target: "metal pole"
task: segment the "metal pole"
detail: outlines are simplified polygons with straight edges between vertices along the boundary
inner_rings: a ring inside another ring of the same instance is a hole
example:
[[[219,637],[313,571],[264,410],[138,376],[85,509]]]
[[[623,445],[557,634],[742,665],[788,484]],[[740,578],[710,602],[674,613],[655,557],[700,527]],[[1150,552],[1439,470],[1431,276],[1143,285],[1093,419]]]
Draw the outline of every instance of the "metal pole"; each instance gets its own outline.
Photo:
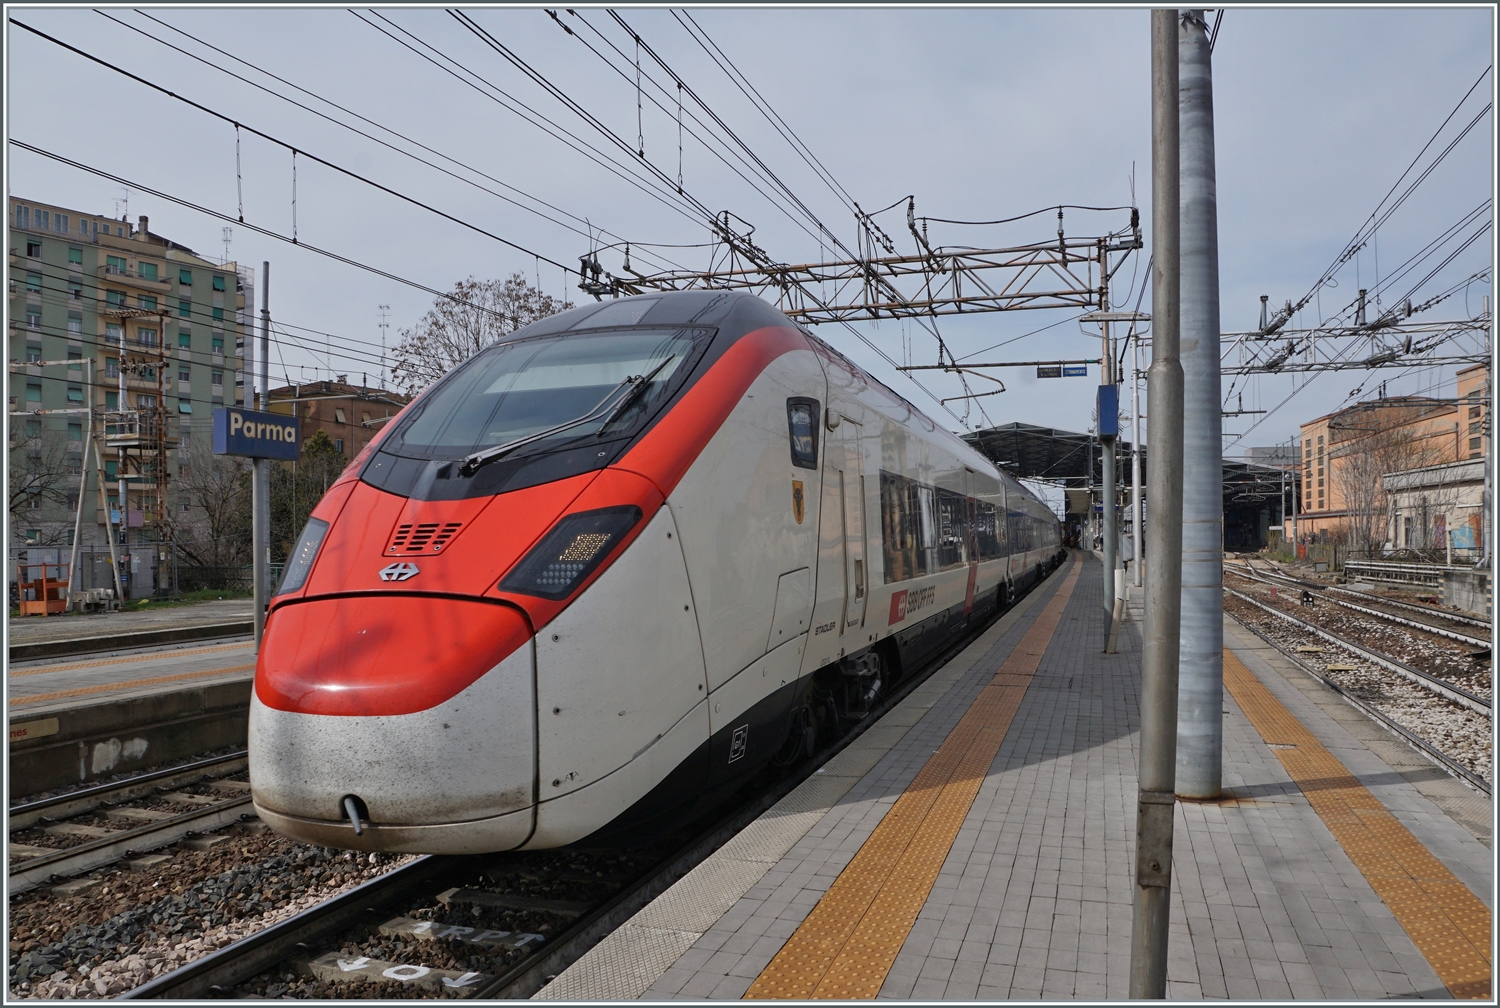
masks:
[[[1131,509],[1133,554],[1133,585],[1138,588],[1143,586],[1143,574],[1142,569],[1144,554],[1141,491],[1141,443],[1140,388],[1140,334],[1132,334],[1133,353],[1132,376],[1132,446],[1131,455],[1132,477]]]
[[[1179,191],[1177,10],[1152,11],[1153,344],[1147,385],[1152,458],[1147,487],[1153,513],[1146,552],[1152,559],[1146,578],[1135,881],[1132,925],[1130,997],[1137,999],[1166,997],[1176,745],[1178,648],[1181,586],[1183,451],[1183,375],[1179,360]]]
[[[1203,10],[1183,11],[1179,36],[1181,359],[1184,375],[1184,450],[1182,590],[1177,771],[1177,794],[1193,799],[1213,799],[1220,795],[1222,770],[1223,520],[1219,296],[1214,140],[1211,63]]]
[[[128,545],[128,522],[129,514],[126,463],[126,450],[123,437],[117,451],[117,489],[119,504],[119,537],[121,560],[128,561],[130,555]],[[126,328],[122,318],[118,375],[118,408],[123,419],[128,409],[127,361],[126,352]],[[140,413],[138,409],[135,415],[136,439],[138,443],[141,433]],[[122,595],[120,601],[122,606],[128,600]]]
[[[1103,545],[1104,606],[1106,615],[1106,640],[1109,634],[1115,599],[1115,570],[1118,554],[1116,512],[1115,436],[1102,433],[1112,427],[1101,413],[1098,423],[1101,456],[1101,518]],[[1113,357],[1110,345],[1109,321],[1102,321],[1101,386],[1113,386]]]
[[[68,580],[68,603],[72,605],[74,593],[80,586],[78,568],[83,510],[85,506],[89,447],[93,432],[93,397],[94,393],[93,372],[94,361],[91,357],[86,363],[86,390],[87,416],[80,470],[80,484],[71,543]]]
[[[268,460],[256,457],[253,461],[252,484],[252,569],[255,618],[254,625],[254,638],[257,650],[262,639],[268,593],[269,525]],[[269,326],[269,261],[263,261],[261,301],[261,372],[266,374]],[[248,410],[256,407],[255,388],[256,384],[254,342],[254,333],[246,336],[246,388],[245,405]]]

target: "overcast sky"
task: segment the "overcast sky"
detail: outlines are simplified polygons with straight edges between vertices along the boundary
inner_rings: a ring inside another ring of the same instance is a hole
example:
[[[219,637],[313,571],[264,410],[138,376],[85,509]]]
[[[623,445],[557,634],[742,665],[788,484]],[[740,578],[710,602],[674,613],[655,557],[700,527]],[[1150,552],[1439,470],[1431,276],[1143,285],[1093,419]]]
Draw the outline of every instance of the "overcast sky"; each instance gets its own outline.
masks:
[[[914,193],[919,215],[973,220],[1010,217],[1062,203],[1109,207],[1131,203],[1131,171],[1144,222],[1149,223],[1149,13],[1143,9],[693,10],[695,19],[861,206],[874,211]],[[1214,49],[1223,329],[1254,328],[1262,293],[1275,305],[1307,293],[1492,60],[1494,26],[1490,8],[1228,9]],[[696,246],[708,240],[705,226],[633,187],[342,9],[187,9],[147,9],[162,21],[558,208],[545,213],[578,228],[562,211],[637,244],[635,267],[649,261],[641,242]],[[589,240],[223,74],[219,65],[288,95],[289,88],[126,9],[109,14],[212,61],[199,63],[93,11],[9,7],[10,15],[217,111],[560,263],[575,264]],[[234,128],[12,26],[7,29],[8,135],[192,202],[237,215]],[[454,223],[299,158],[296,220],[299,239],[433,288],[523,271],[554,296],[581,297],[558,269]],[[336,334],[333,372],[377,371],[379,305],[388,304],[391,343],[431,305],[431,295],[238,227],[229,254],[241,263],[272,262],[272,315],[283,323]],[[1303,315],[1331,314],[1493,196],[1492,119],[1486,115]],[[853,217],[665,9],[621,11],[628,23],[844,242],[854,243]],[[584,47],[607,48],[579,19],[558,13],[579,35],[567,36],[541,9],[472,9],[473,20],[630,144],[637,138],[636,87]],[[383,9],[379,14],[591,144],[608,146],[597,132],[441,9]],[[986,359],[1097,357],[1098,343],[1066,311],[992,313],[938,322],[944,338],[960,357],[1011,339]],[[755,241],[781,262],[817,260],[818,242],[688,136],[682,160],[684,189],[712,210],[727,209],[755,226]],[[1441,392],[1444,373],[1344,372],[1320,376],[1229,451],[1287,441],[1303,421],[1389,382],[1389,392]],[[1009,392],[980,400],[991,419],[1088,430],[1096,372],[1088,379],[1038,380],[1019,369],[1001,373]],[[11,148],[7,176],[11,195],[112,215],[125,192],[110,182]],[[292,228],[292,158],[285,150],[246,134],[240,150],[245,221],[288,236]],[[129,215],[150,215],[151,230],[218,258],[223,222],[137,190],[129,193]],[[1056,234],[1056,212],[999,228],[932,226],[933,244],[988,246],[1044,241]],[[825,337],[949,428],[960,424],[846,330],[823,325]],[[674,179],[678,169],[676,117],[650,106],[649,91],[640,127],[648,160]],[[891,356],[933,363],[937,344],[918,326],[887,322],[858,328]],[[273,351],[273,380],[328,375],[321,336]],[[1493,264],[1491,231],[1418,290],[1417,301]],[[1276,407],[1293,388],[1287,377],[1237,384],[1245,409]],[[1442,319],[1476,316],[1491,282],[1482,279],[1427,314]],[[1096,235],[1127,224],[1128,213],[1067,213],[1069,235]],[[1493,73],[1463,106],[1427,160],[1492,100]],[[634,45],[604,9],[577,10],[634,60]],[[1116,301],[1133,304],[1146,269],[1142,258],[1117,274]],[[901,252],[913,250],[902,205],[878,218]],[[657,257],[701,269],[708,248],[657,249]],[[959,394],[956,379],[929,374],[922,380],[941,397]],[[1225,431],[1245,432],[1258,416],[1225,419]],[[351,117],[300,94],[298,99],[349,123]],[[667,80],[644,55],[643,71]],[[618,252],[602,260],[618,273]]]

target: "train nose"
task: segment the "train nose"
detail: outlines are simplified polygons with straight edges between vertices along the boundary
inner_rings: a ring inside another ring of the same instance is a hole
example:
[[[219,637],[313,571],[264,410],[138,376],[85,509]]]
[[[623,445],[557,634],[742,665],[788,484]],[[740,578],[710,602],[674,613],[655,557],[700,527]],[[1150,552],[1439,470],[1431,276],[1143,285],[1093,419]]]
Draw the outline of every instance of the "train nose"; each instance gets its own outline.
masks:
[[[297,839],[330,846],[430,853],[469,853],[506,849],[522,843],[531,831],[534,801],[535,753],[534,649],[527,620],[513,608],[484,602],[407,596],[321,598],[280,608],[271,615],[261,649],[250,716],[249,744],[253,793],[258,812],[276,829]],[[358,830],[347,809],[358,807]]]

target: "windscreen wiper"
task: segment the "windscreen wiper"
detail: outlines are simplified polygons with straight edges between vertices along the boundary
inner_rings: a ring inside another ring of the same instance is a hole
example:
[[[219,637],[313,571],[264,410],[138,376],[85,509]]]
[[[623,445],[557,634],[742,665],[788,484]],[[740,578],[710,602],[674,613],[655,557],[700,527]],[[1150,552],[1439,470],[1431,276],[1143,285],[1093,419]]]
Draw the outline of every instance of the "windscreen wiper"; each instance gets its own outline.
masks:
[[[614,420],[676,356],[669,357],[648,374],[628,377],[612,389],[587,413],[575,419],[508,443],[478,451],[467,456],[457,470],[460,477],[471,476],[484,466],[526,445],[588,423],[607,413],[603,426]],[[624,395],[614,402],[623,390]]]

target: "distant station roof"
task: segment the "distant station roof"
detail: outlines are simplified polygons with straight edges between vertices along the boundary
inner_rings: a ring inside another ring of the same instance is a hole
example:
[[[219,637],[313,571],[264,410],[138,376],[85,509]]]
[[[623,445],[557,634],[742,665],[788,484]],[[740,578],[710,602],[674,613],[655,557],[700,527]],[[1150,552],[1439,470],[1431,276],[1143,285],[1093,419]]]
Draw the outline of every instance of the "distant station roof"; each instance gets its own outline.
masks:
[[[1015,477],[1075,486],[1096,483],[1102,478],[1100,453],[1096,436],[1016,422],[969,433],[963,438],[993,462]],[[1118,444],[1124,454],[1130,451],[1130,443],[1123,440]]]
[[[1096,437],[1090,434],[1054,429],[1016,422],[973,432],[964,436],[964,440],[1013,476],[1074,487],[1098,486],[1102,481],[1101,460]],[[1226,506],[1279,498],[1285,471],[1281,468],[1225,458],[1223,462],[1223,478]],[[1128,485],[1130,443],[1122,439],[1118,444],[1120,463],[1116,478],[1120,486]],[[1144,446],[1141,453],[1143,481],[1148,451]]]

